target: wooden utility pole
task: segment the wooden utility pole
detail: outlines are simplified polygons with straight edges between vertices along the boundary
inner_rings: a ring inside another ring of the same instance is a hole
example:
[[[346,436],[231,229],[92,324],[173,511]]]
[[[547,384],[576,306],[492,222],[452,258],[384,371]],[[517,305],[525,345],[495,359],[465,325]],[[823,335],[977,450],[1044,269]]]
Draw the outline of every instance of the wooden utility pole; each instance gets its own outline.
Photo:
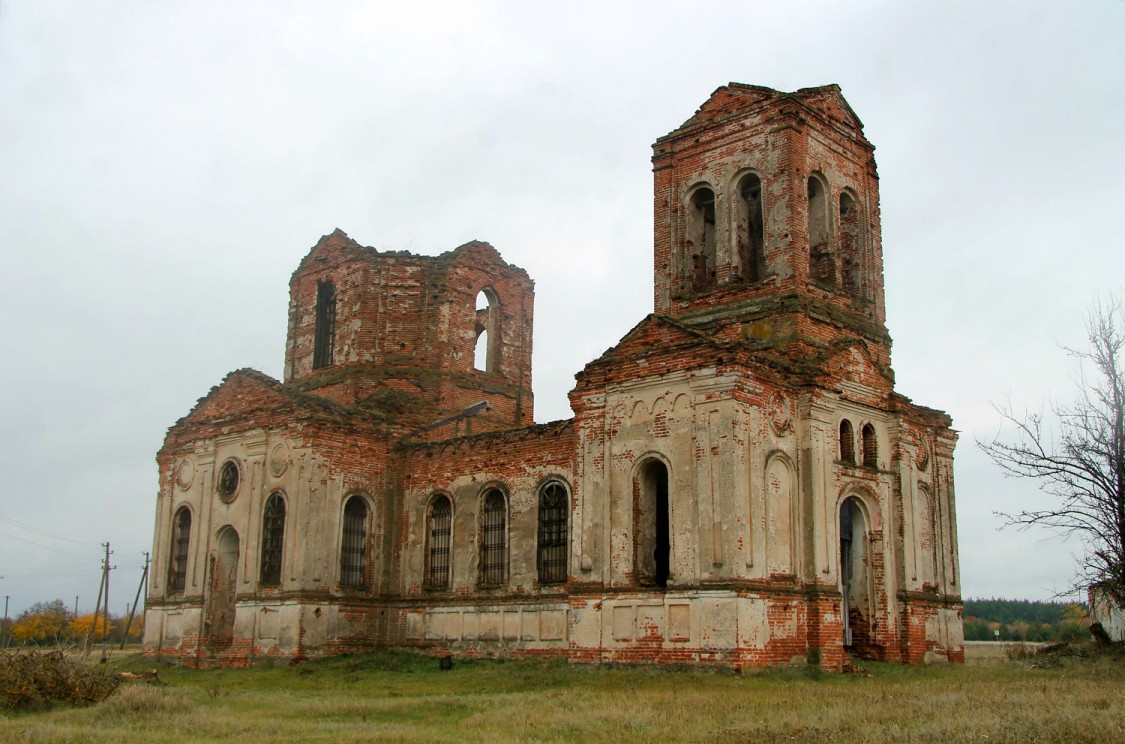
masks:
[[[121,643],[120,648],[123,650],[126,644],[134,615],[141,595],[142,589],[146,587],[150,560],[150,555],[148,551],[144,552],[145,560],[144,568],[137,592],[132,605],[132,611],[129,611],[127,606],[128,619]]]
[[[112,552],[110,549],[110,542],[103,543],[105,550],[103,576],[104,596],[103,615],[102,662],[108,661],[109,611],[109,572],[114,568],[109,565],[110,556]]]
[[[103,561],[102,572],[99,583],[99,588],[95,606],[95,610],[93,620],[89,631],[87,634],[84,652],[87,656],[91,649],[91,645],[96,642],[97,624],[101,607],[103,592],[105,586],[106,568],[107,563]]]

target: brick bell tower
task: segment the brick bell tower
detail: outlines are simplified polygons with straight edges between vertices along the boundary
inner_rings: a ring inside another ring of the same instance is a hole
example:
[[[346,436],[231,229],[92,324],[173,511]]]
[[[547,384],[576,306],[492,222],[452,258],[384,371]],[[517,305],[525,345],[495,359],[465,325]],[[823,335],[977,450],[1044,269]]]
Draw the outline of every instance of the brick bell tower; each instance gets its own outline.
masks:
[[[716,90],[689,120],[654,144],[654,311],[715,332],[716,337],[817,345],[833,342],[843,335],[862,338],[879,361],[889,368],[890,338],[886,330],[879,216],[878,178],[871,145],[863,134],[861,123],[835,84],[786,93],[759,86],[732,83]]]

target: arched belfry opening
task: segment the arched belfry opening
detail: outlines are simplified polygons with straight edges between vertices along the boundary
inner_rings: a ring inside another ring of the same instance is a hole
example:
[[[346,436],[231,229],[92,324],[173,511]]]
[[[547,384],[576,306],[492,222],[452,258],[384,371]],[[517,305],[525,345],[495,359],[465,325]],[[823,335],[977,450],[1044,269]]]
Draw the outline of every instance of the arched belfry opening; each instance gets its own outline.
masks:
[[[476,296],[475,327],[476,340],[474,350],[474,369],[487,372],[495,372],[498,368],[498,336],[497,327],[498,303],[495,292],[489,288],[484,288]]]
[[[229,646],[233,639],[236,609],[237,570],[240,552],[240,539],[237,531],[232,526],[226,525],[217,533],[216,548],[210,558],[210,606],[206,621],[207,628],[206,634],[209,645],[214,648],[224,648]]]
[[[843,291],[856,298],[861,297],[863,284],[862,269],[862,239],[860,214],[856,200],[852,194],[846,191],[840,194],[839,211],[841,279]]]
[[[764,249],[765,237],[762,195],[762,182],[757,174],[749,173],[739,180],[737,191],[738,197],[735,219],[735,232],[737,244],[737,253],[740,266],[740,277],[746,282],[756,282],[764,278]]]
[[[807,196],[809,252],[809,268],[811,279],[822,284],[833,285],[837,282],[835,258],[832,246],[827,186],[819,175],[814,174],[809,177],[807,184]]]
[[[315,320],[313,360],[313,369],[320,369],[332,366],[333,362],[336,327],[337,294],[334,283],[330,281],[318,281]]]
[[[873,595],[871,584],[869,525],[859,501],[855,496],[845,499],[841,506],[839,516],[841,613],[843,624],[843,645],[861,655],[869,654],[873,643],[872,611],[871,606]]]
[[[717,263],[716,224],[716,200],[715,193],[710,187],[700,187],[693,192],[689,200],[686,224],[685,247],[688,260],[689,291],[698,291],[714,285],[716,280]]]
[[[669,510],[669,472],[667,466],[660,460],[653,458],[643,464],[638,471],[635,486],[634,533],[636,573],[638,584],[666,588],[670,575],[670,552],[671,544]]]

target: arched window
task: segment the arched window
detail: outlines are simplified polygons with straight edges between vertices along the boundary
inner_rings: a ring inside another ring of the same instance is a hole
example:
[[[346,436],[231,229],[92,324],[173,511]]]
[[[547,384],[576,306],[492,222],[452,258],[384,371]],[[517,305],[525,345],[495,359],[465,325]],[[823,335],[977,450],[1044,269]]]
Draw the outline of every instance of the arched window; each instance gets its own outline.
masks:
[[[182,506],[176,513],[173,519],[172,542],[169,569],[168,588],[169,592],[179,592],[185,590],[189,554],[191,521],[191,514],[187,506]]]
[[[704,187],[696,190],[692,195],[690,200],[685,243],[690,262],[690,287],[695,291],[711,286],[715,283],[717,267],[715,192],[710,188]]]
[[[363,587],[366,562],[366,526],[368,509],[365,500],[360,495],[353,495],[346,503],[344,508],[340,563],[340,580],[343,585],[349,587]]]
[[[873,426],[869,423],[862,428],[862,445],[863,465],[866,467],[876,468],[878,465],[878,458],[876,434]]]
[[[329,367],[333,364],[333,352],[335,335],[336,313],[336,290],[334,284],[330,281],[318,281],[313,357],[313,369],[317,369]]]
[[[842,287],[849,294],[857,297],[861,294],[862,282],[861,255],[861,227],[860,214],[854,197],[848,191],[840,194],[840,207],[839,211],[840,227],[840,257],[841,261]]]
[[[737,243],[742,279],[751,282],[761,280],[764,276],[764,240],[765,236],[762,197],[762,182],[756,174],[751,173],[742,178],[738,188],[739,198],[736,228]]]
[[[507,579],[507,509],[505,497],[499,489],[491,488],[484,494],[482,514],[482,534],[480,558],[481,572],[481,584],[485,586],[501,586]]]
[[[836,267],[831,242],[830,220],[828,210],[827,187],[818,175],[811,175],[807,183],[810,276],[813,280],[825,284],[836,284]]]
[[[854,435],[852,425],[849,420],[845,419],[840,421],[839,430],[839,458],[842,462],[855,465],[855,450]]]
[[[284,498],[279,492],[275,492],[267,499],[263,518],[260,581],[261,585],[274,586],[280,585],[286,509]]]
[[[666,587],[670,576],[669,472],[666,465],[658,459],[651,459],[639,469],[636,489],[638,502],[634,511],[637,521],[634,527],[635,562],[639,584]]]
[[[493,372],[498,370],[499,360],[498,345],[499,339],[496,314],[494,310],[498,304],[495,294],[491,289],[487,288],[479,292],[476,299],[476,316],[475,325],[476,341],[474,351],[474,368],[481,371]]]
[[[564,582],[567,577],[568,532],[567,527],[569,506],[566,488],[559,481],[551,481],[541,487],[539,493],[538,544],[537,562],[539,583],[544,584]]]
[[[429,547],[428,554],[427,587],[434,589],[447,589],[450,585],[452,518],[451,502],[447,496],[439,495],[432,502],[429,515],[428,536]]]

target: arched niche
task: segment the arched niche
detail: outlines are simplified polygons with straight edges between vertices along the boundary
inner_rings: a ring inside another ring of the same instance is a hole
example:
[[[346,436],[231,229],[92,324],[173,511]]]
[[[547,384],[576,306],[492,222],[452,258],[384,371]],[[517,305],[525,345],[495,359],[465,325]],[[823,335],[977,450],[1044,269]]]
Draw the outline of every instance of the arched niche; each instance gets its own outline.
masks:
[[[914,514],[913,527],[915,536],[917,561],[916,570],[917,581],[922,585],[937,585],[937,534],[936,515],[931,491],[926,483],[918,483],[914,491]]]
[[[775,454],[768,459],[765,470],[765,545],[766,569],[768,574],[791,575],[795,573],[794,558],[795,479],[793,469],[787,457],[781,454]]]

